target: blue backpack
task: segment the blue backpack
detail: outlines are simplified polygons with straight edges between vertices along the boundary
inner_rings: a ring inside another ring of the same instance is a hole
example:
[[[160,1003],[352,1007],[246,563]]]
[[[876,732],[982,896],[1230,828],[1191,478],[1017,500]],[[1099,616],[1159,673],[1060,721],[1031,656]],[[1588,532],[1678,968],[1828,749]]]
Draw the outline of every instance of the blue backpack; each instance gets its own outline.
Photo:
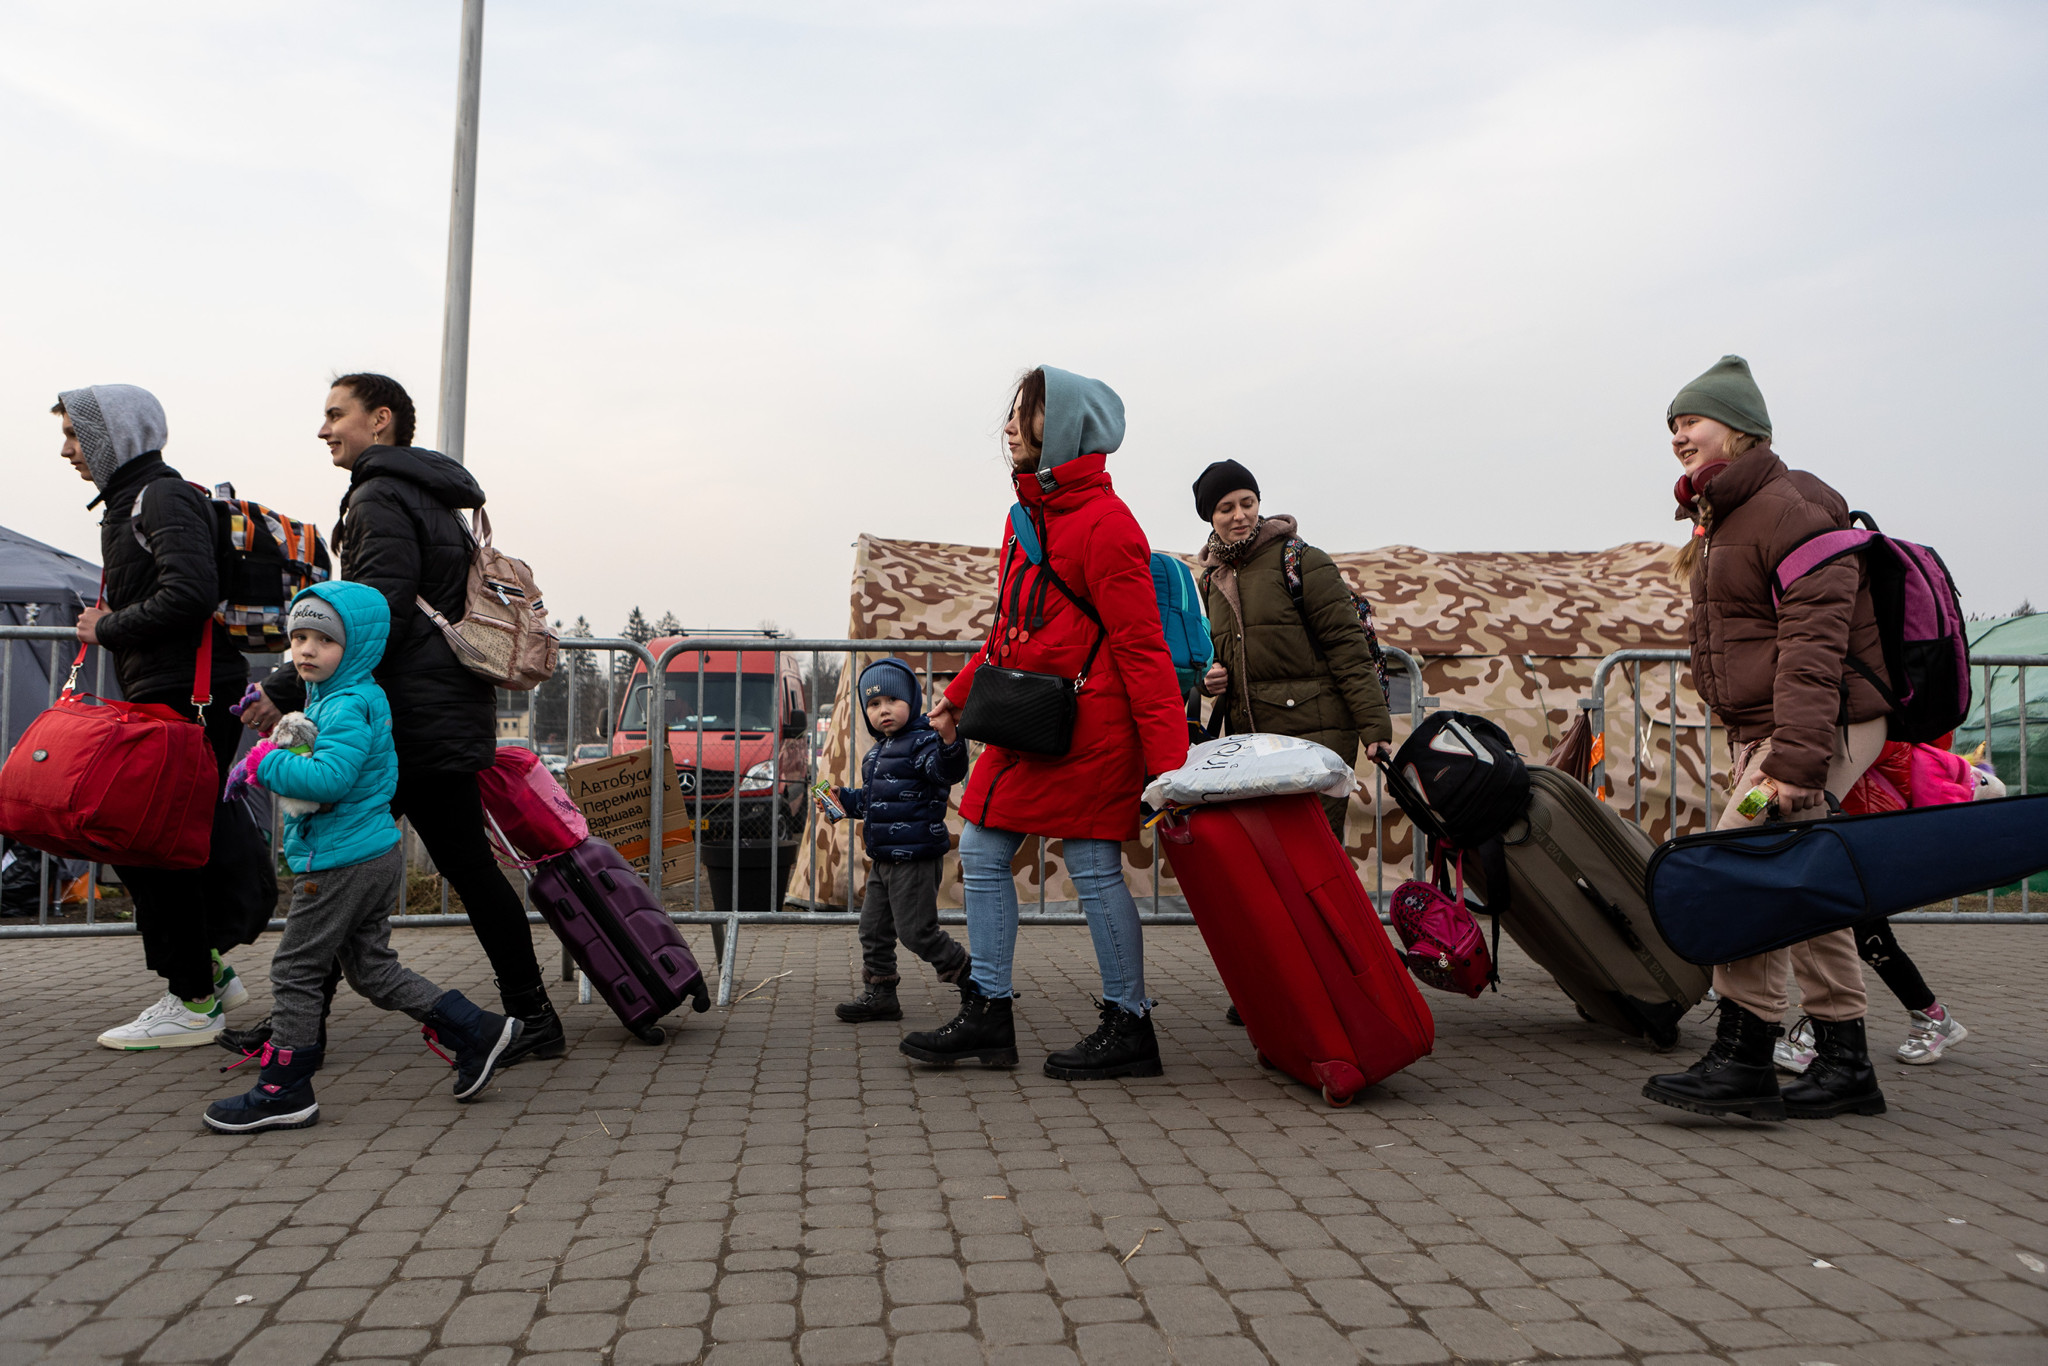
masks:
[[[1164,637],[1184,696],[1196,688],[1213,660],[1213,646],[1192,571],[1179,558],[1157,551],[1151,555],[1151,569]]]

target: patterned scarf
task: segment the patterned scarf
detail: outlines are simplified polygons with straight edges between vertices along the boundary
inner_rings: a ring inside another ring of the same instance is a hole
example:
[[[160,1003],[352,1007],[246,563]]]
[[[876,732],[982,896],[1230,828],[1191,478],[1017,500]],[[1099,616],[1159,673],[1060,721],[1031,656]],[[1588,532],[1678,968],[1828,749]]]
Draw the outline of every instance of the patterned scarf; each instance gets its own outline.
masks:
[[[1234,571],[1242,567],[1259,541],[1259,530],[1269,518],[1262,516],[1249,533],[1240,541],[1226,544],[1212,528],[1206,544],[1210,559],[1219,566],[1228,568]]]

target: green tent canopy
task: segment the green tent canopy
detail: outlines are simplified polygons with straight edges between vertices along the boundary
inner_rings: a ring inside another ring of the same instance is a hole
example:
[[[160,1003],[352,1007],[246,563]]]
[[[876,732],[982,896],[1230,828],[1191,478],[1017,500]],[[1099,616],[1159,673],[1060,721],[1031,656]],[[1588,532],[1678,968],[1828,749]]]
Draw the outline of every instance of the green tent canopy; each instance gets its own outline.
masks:
[[[2011,795],[2048,790],[2048,667],[1987,666],[1973,668],[1972,717],[1955,731],[1952,747],[1958,753],[1969,754],[1989,736],[1988,757]],[[2048,657],[2048,612],[1967,623],[1973,656],[1990,655]],[[2032,890],[2048,892],[2048,873],[2029,880]],[[2022,757],[2023,718],[2025,734],[2024,768]]]

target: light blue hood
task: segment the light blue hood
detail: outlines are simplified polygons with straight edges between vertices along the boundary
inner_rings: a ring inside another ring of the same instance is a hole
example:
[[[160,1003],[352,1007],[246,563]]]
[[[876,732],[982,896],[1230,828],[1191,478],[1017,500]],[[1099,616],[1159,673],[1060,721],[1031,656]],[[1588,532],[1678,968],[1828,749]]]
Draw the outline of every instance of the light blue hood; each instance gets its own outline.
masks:
[[[324,694],[369,681],[376,666],[382,661],[389,635],[390,621],[388,604],[382,593],[362,583],[339,581],[310,585],[293,598],[311,595],[326,601],[340,617],[346,633],[343,658],[335,673],[325,681],[308,684],[308,705]]]
[[[1049,471],[1084,454],[1107,454],[1117,450],[1126,432],[1123,400],[1104,382],[1048,366],[1041,366],[1046,382],[1045,423],[1039,466],[1040,471]]]

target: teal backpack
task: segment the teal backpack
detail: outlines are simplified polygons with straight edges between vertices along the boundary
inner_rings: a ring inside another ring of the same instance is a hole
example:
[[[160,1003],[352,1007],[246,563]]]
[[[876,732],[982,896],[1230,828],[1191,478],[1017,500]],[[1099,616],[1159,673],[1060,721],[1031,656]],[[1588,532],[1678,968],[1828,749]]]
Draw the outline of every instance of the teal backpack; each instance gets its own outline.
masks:
[[[1150,562],[1161,623],[1183,696],[1195,690],[1213,660],[1213,647],[1193,573],[1184,562],[1169,554],[1153,552]]]

